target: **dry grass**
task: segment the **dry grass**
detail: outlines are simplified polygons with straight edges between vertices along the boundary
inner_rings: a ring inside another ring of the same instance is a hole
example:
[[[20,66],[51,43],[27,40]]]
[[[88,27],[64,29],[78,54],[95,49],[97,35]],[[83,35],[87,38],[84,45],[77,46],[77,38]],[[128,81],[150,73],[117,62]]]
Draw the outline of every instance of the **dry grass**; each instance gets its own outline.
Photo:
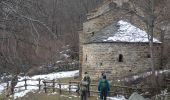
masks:
[[[72,94],[64,93],[60,95],[61,94],[56,93],[52,94],[54,93],[40,93],[36,92],[38,93],[29,93],[25,96],[21,98],[15,99],[18,100],[80,100],[79,96],[77,94],[73,94],[72,96]],[[96,97],[90,97],[89,100],[96,100]]]

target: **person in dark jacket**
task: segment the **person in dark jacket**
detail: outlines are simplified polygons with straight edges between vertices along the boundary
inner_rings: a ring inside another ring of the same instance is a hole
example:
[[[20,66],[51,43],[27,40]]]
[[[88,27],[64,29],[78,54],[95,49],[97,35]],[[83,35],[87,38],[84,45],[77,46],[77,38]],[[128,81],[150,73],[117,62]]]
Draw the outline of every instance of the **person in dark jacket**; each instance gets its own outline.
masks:
[[[108,93],[109,90],[110,92],[110,86],[108,80],[106,78],[106,74],[105,76],[104,74],[103,79],[100,80],[98,86],[98,90],[100,93],[100,100],[106,100]]]
[[[88,82],[86,77],[84,77],[81,81],[79,85],[80,89],[80,100],[87,100],[88,86]]]
[[[91,79],[88,73],[87,72],[83,73],[86,75],[84,76],[87,80],[88,84],[87,89],[87,94],[89,98],[90,94],[90,87]]]

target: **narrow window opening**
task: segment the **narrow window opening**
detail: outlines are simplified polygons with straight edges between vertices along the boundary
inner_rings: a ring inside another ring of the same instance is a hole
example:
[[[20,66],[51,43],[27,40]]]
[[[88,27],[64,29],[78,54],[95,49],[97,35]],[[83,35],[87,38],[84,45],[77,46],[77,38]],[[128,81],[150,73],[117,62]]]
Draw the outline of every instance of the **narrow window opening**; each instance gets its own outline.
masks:
[[[94,36],[94,32],[93,33],[92,31],[91,36]]]
[[[100,66],[104,65],[102,64],[104,63],[100,63]]]
[[[123,62],[123,55],[121,54],[119,54],[119,59],[118,60],[119,62]]]
[[[149,54],[147,54],[147,58],[151,58],[151,55]]]
[[[87,60],[87,54],[85,60],[86,62]]]

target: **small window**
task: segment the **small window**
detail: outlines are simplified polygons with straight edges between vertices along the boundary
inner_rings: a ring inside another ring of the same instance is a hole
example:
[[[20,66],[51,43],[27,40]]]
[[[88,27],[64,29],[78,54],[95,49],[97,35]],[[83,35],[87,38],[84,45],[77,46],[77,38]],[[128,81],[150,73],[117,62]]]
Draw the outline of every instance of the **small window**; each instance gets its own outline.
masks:
[[[104,63],[100,63],[100,66],[104,65],[102,64]]]
[[[87,54],[85,60],[86,62],[87,60]]]
[[[118,60],[119,62],[123,62],[123,55],[121,54],[119,54],[119,59]]]
[[[94,32],[93,33],[92,31],[91,36],[94,36]]]
[[[151,55],[149,54],[147,54],[147,58],[151,58]]]

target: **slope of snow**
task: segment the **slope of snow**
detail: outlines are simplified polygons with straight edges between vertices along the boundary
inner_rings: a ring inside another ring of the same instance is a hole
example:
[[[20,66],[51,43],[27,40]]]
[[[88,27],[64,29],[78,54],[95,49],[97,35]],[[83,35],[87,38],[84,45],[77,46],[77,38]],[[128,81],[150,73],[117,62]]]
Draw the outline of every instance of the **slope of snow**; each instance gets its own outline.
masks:
[[[148,39],[148,34],[144,31],[136,27],[129,23],[122,20],[121,20],[117,23],[119,28],[118,27],[118,31],[115,35],[114,33],[113,36],[106,38],[108,39],[102,40],[106,42],[107,41],[114,41],[129,42],[149,42]],[[156,39],[154,37],[153,42],[157,43],[161,43]]]

